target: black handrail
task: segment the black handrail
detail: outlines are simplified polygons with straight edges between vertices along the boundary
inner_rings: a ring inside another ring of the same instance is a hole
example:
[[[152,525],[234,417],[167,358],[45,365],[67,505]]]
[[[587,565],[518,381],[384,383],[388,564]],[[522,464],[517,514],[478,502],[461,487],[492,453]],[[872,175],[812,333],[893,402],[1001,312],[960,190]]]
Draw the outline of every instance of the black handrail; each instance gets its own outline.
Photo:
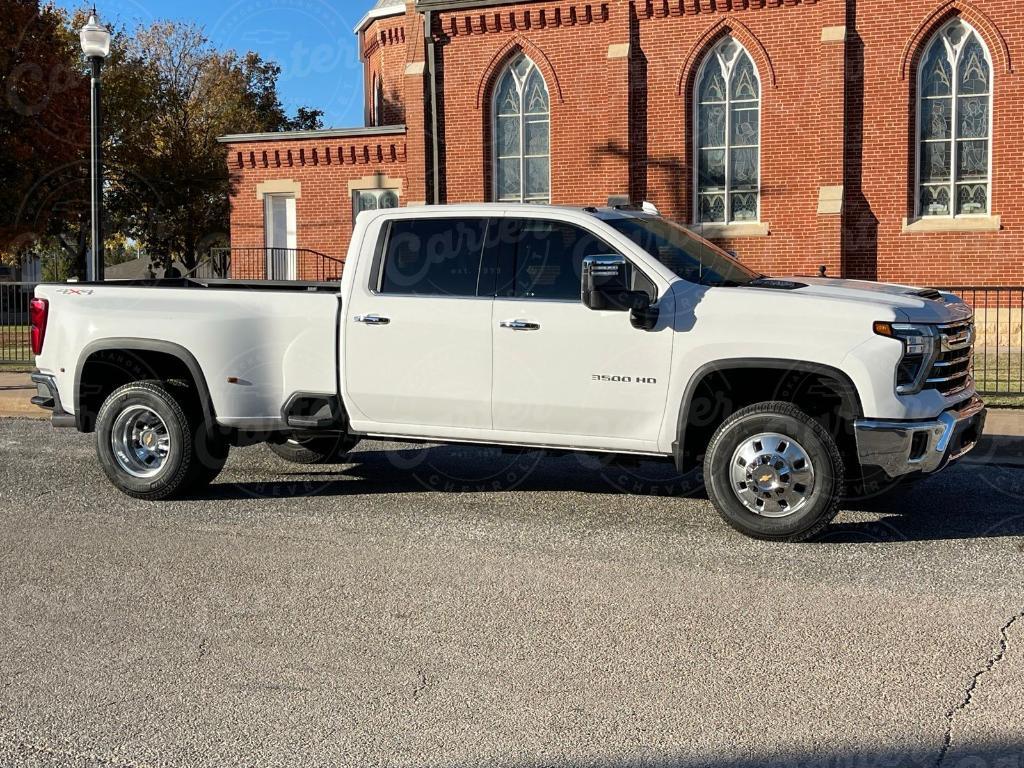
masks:
[[[226,279],[330,282],[339,280],[345,263],[341,260],[311,249],[302,248],[245,247],[241,248],[212,248],[209,257],[184,276],[200,279]]]

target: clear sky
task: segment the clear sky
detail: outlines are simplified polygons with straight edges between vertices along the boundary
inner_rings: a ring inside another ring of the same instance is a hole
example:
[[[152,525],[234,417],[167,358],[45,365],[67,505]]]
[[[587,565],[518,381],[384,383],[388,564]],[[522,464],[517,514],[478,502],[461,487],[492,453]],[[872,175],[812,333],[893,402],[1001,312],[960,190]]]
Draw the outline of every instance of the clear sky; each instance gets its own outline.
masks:
[[[300,105],[323,110],[325,127],[354,127],[363,124],[362,89],[362,71],[358,59],[357,42],[353,29],[375,0],[171,0],[97,0],[96,5],[102,21],[122,24],[129,28],[162,20],[190,21],[202,26],[213,43],[220,49],[253,50],[277,63],[283,68],[278,86],[282,101],[290,113]],[[70,0],[57,0],[57,4],[70,10],[92,5]]]

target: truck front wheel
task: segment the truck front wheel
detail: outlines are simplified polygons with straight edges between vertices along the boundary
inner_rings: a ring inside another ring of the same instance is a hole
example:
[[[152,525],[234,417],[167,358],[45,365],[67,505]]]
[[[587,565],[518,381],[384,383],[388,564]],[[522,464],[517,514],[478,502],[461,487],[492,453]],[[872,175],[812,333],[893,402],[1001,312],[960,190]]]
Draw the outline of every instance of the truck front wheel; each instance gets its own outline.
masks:
[[[222,469],[227,458],[227,444],[208,436],[200,413],[185,390],[170,384],[154,380],[129,383],[114,391],[101,406],[96,423],[97,454],[105,473],[114,485],[129,496],[146,500],[159,500],[174,497],[210,483]]]
[[[294,435],[281,443],[268,442],[267,445],[271,452],[290,463],[306,465],[345,463],[348,453],[359,443],[359,438],[343,434],[333,435]]]
[[[754,538],[795,542],[810,539],[825,528],[837,514],[844,483],[844,465],[842,455],[834,439],[820,424],[794,405],[784,402],[764,402],[742,409],[727,419],[715,433],[705,457],[704,474],[709,497],[725,521],[739,531]]]

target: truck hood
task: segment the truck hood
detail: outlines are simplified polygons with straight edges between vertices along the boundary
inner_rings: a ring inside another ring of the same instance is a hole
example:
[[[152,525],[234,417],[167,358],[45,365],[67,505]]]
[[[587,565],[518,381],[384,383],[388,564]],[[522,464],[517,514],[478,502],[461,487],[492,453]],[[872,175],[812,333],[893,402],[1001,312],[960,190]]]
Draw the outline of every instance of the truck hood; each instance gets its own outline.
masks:
[[[952,294],[913,286],[857,280],[810,277],[801,276],[776,279],[765,281],[765,288],[771,289],[769,284],[777,283],[793,295],[830,299],[882,306],[897,311],[906,322],[935,323],[947,323],[965,320],[971,317],[973,311],[960,298]]]

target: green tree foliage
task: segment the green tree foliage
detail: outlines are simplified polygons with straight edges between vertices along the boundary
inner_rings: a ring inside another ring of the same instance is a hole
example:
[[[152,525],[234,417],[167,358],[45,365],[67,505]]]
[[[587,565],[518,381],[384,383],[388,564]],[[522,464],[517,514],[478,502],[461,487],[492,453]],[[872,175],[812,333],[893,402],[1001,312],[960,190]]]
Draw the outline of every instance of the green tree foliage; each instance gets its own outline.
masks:
[[[299,107],[295,117],[289,120],[289,128],[292,130],[318,130],[323,128],[323,123],[322,118],[323,114],[323,110],[315,110],[304,107]]]
[[[74,220],[82,211],[83,148],[88,142],[88,83],[83,78],[77,40],[68,33],[69,18],[51,6],[40,6],[36,0],[0,0],[0,185],[0,251],[10,254],[30,245],[36,237],[54,228],[62,229],[68,220]]]
[[[112,178],[110,204],[115,223],[146,246],[147,250],[166,265],[176,258],[190,270],[211,246],[227,242],[230,185],[224,148],[216,138],[227,133],[273,131],[319,125],[320,112],[302,109],[295,118],[289,118],[282,107],[276,87],[281,68],[251,52],[243,55],[215,50],[198,27],[173,23],[161,23],[137,31],[127,47],[126,76],[139,91],[138,96],[123,100],[120,114],[110,116],[119,126],[117,145],[110,150],[117,161],[117,179]]]
[[[227,242],[230,186],[225,149],[216,139],[223,134],[320,128],[322,112],[301,108],[291,117],[282,106],[276,89],[281,68],[250,51],[244,55],[215,49],[198,26],[161,21],[130,34],[115,27],[111,55],[103,68],[104,141],[108,243],[129,237],[166,266],[175,260],[192,269],[210,246]],[[21,251],[35,242],[41,247],[61,246],[76,273],[81,273],[88,246],[89,218],[88,153],[88,76],[78,45],[77,31],[86,20],[81,12],[72,16],[30,0],[0,0],[0,72],[5,73],[3,96],[8,102],[0,112],[0,251]],[[7,104],[26,105],[10,110]]]

